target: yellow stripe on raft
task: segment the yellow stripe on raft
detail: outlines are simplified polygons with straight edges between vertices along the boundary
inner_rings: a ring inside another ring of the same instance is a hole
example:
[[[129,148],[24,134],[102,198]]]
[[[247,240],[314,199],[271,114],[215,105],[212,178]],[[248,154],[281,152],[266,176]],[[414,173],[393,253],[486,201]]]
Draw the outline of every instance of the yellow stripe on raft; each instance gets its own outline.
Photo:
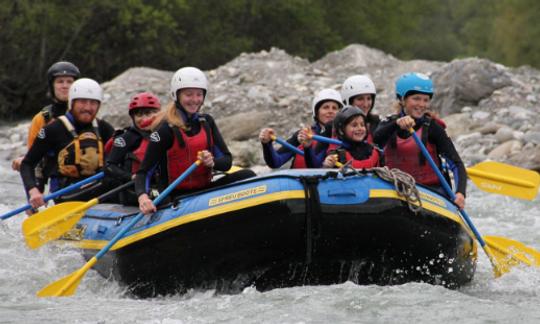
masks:
[[[305,194],[303,190],[291,190],[263,195],[232,203],[217,206],[182,216],[139,232],[133,234],[118,241],[110,250],[118,249],[156,234],[181,225],[195,221],[246,208],[286,199],[305,199]],[[448,218],[462,225],[472,237],[472,234],[459,215],[450,211],[429,201],[439,201],[436,197],[421,193],[423,208]],[[104,240],[84,240],[79,242],[69,241],[69,245],[84,249],[93,249],[98,250],[104,247],[108,242]],[[381,189],[374,189],[370,191],[369,198],[388,198],[397,199],[405,201],[405,198],[399,196],[395,190]]]
[[[178,226],[184,224],[195,221],[246,208],[286,199],[305,199],[305,194],[303,190],[293,190],[291,191],[285,191],[263,195],[258,197],[251,198],[229,204],[221,205],[217,207],[210,208],[176,218],[162,224],[157,225],[145,230],[133,234],[118,241],[110,250],[118,249],[137,241]],[[99,240],[83,240],[72,245],[85,249],[100,249],[109,241]]]

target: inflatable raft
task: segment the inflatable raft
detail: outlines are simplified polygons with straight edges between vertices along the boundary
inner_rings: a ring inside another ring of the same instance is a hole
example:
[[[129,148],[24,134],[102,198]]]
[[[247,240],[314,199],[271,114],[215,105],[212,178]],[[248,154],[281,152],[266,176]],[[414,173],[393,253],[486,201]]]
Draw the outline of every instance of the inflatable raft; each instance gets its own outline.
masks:
[[[276,288],[304,285],[325,285],[350,281],[360,284],[376,284],[383,285],[419,281],[455,288],[467,283],[473,278],[476,265],[477,248],[474,238],[462,221],[455,206],[442,196],[418,185],[417,201],[397,192],[394,183],[382,179],[374,173],[343,173],[333,170],[284,170],[225,186],[181,197],[135,225],[94,267],[104,277],[111,278],[128,287],[130,292],[139,297],[183,293],[188,289],[213,289],[221,293],[235,293],[251,285],[262,291]],[[80,248],[86,259],[92,258],[138,212],[138,208],[109,204],[101,204],[91,208],[76,226],[59,241]]]

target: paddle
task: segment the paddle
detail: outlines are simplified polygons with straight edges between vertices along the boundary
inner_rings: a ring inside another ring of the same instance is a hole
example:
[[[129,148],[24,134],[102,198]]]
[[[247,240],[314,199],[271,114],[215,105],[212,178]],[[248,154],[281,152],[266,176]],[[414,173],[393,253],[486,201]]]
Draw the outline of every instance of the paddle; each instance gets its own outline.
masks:
[[[274,135],[272,135],[271,138],[274,142],[275,141],[295,153],[303,156],[304,154],[304,152],[296,147],[292,145],[285,140],[279,137],[277,137]]]
[[[133,185],[133,180],[126,183],[99,196],[87,202],[73,201],[61,203],[50,207],[28,218],[23,222],[22,231],[27,244],[31,249],[35,249],[50,241],[58,238],[71,229],[84,215],[86,210],[95,205],[101,202],[106,198],[111,196]]]
[[[530,254],[537,260],[539,260],[540,253],[529,247],[527,247],[521,243],[509,239],[503,238],[491,237],[485,241],[475,227],[465,210],[460,208],[459,212],[462,218],[467,224],[474,234],[477,240],[484,250],[488,257],[494,269],[495,276],[498,277],[509,271],[511,267],[521,263],[532,266],[533,262],[524,255]],[[452,190],[444,177],[430,155],[426,148],[412,128],[410,130],[414,140],[435,173],[444,189],[453,202],[456,198]],[[498,252],[494,253],[491,249],[492,248]],[[536,266],[540,265],[537,261],[535,263]]]
[[[534,171],[529,170],[498,162],[492,161],[485,161],[468,168],[466,173],[476,186],[482,190],[493,193],[519,198],[533,200],[537,195],[540,182],[540,174]],[[312,138],[317,141],[331,144],[344,145],[340,140],[312,134]]]
[[[90,177],[68,186],[62,189],[48,195],[44,196],[44,201],[46,202],[52,199],[54,199],[70,192],[94,181],[100,179],[104,177],[104,172],[100,172]],[[32,208],[31,204],[26,204],[26,205],[2,215],[0,219],[4,220],[27,210]]]
[[[279,137],[272,135],[271,138],[274,141],[278,142],[278,143],[299,155],[304,156],[304,152],[296,147],[292,145],[285,140]],[[344,165],[343,164],[339,162],[336,162],[335,166],[341,167]],[[325,137],[316,135],[312,135],[312,136],[315,140],[315,137],[322,138],[327,138]]]
[[[107,245],[103,248],[82,267],[69,275],[55,282],[50,284],[42,289],[37,294],[38,297],[54,297],[69,296],[74,294],[80,282],[87,271],[102,257],[108,252],[113,245],[117,242],[137,223],[144,217],[144,213],[139,213],[121,230],[115,235]],[[159,195],[152,202],[157,205],[170,194],[169,193],[183,181],[202,163],[200,159],[195,162],[187,169]]]
[[[529,170],[501,163],[493,161],[485,161],[467,169],[468,176],[476,186],[485,191],[524,199],[533,200],[537,195],[540,182],[540,174],[534,171]]]

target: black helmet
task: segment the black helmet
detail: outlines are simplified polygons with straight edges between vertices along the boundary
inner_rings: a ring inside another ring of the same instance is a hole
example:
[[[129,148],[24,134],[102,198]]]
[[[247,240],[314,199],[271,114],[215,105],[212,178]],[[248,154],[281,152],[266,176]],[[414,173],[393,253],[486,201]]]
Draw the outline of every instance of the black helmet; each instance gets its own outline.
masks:
[[[344,129],[347,124],[353,117],[362,116],[366,123],[366,117],[362,110],[355,106],[346,106],[338,112],[333,122],[333,126],[339,140],[345,140],[345,136]]]
[[[65,61],[59,61],[50,66],[47,72],[47,76],[48,88],[51,96],[54,97],[54,86],[53,88],[54,79],[59,76],[70,76],[77,80],[80,76],[80,72],[78,68],[73,64],[69,62]]]

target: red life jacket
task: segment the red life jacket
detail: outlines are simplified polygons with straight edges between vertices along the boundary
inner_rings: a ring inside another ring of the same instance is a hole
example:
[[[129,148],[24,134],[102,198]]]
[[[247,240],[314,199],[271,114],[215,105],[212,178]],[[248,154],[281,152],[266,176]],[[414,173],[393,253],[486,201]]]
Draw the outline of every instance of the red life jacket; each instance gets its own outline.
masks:
[[[149,143],[149,139],[145,137],[143,137],[140,144],[138,148],[131,152],[132,153],[134,158],[132,161],[131,166],[131,170],[132,174],[134,174],[139,170],[141,163],[143,160]]]
[[[396,147],[392,147],[388,142],[384,150],[386,165],[390,168],[396,168],[412,175],[418,183],[426,185],[438,185],[439,181],[437,175],[426,160],[422,165],[420,162],[420,156],[422,153],[420,149],[417,145],[412,136],[405,139],[396,136]],[[432,143],[426,141],[426,147],[430,155],[437,165],[440,168],[440,162],[436,148]],[[428,131],[427,127],[422,126],[416,132],[418,138],[423,138],[422,135],[424,131]]]
[[[373,148],[371,154],[367,159],[359,160],[355,159],[349,151],[345,149],[345,161],[340,161],[338,162],[345,163],[352,160],[351,166],[356,169],[366,169],[376,167],[379,165],[379,160],[380,156],[377,149]],[[342,147],[335,144],[329,144],[328,151],[327,149],[327,154],[330,154],[330,152]]]
[[[198,134],[190,137],[186,135],[184,131],[175,126],[171,125],[174,135],[174,141],[172,146],[167,152],[167,167],[169,184],[177,178],[196,161],[198,152],[205,150],[210,150],[213,145],[209,127],[202,127],[207,123],[203,122],[203,124]],[[201,189],[206,187],[210,184],[212,176],[211,169],[201,164],[197,169],[190,174],[176,189],[181,190],[186,190]]]
[[[291,169],[296,169],[307,168],[307,166],[303,155],[297,154],[295,154],[293,161],[291,165]],[[299,149],[303,151],[304,150],[303,145],[299,145],[298,148]],[[312,146],[313,148],[313,143]]]

